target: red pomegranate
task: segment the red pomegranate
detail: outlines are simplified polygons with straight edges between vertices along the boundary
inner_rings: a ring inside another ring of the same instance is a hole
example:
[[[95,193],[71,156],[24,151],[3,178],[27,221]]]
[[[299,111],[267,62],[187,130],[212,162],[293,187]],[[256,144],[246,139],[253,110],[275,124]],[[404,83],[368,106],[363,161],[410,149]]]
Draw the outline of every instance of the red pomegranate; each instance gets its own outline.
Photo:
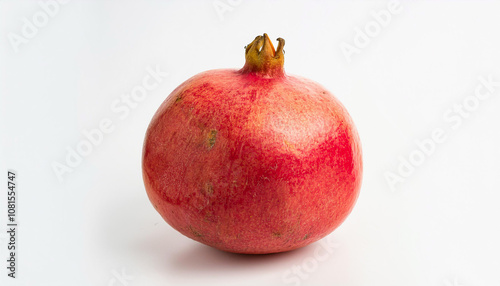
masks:
[[[352,120],[343,105],[327,90],[311,80],[284,74],[284,40],[279,37],[276,51],[268,36],[264,34],[255,38],[245,49],[246,63],[241,70],[222,69],[203,72],[185,81],[170,94],[155,114],[146,133],[143,151],[143,177],[148,196],[155,208],[172,227],[189,238],[222,250],[238,253],[258,254],[282,252],[305,246],[324,237],[340,225],[351,211],[359,194],[362,178],[362,160],[360,140]]]

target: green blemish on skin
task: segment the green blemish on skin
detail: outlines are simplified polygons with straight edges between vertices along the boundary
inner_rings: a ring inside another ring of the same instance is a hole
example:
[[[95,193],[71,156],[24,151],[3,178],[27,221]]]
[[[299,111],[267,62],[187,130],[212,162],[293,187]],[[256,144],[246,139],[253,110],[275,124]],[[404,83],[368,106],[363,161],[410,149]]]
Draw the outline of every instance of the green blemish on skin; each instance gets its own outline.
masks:
[[[210,222],[212,218],[212,216],[213,216],[211,212],[207,212],[204,217],[204,221],[206,222]]]
[[[303,238],[303,240],[307,240],[305,239],[309,238],[310,234],[306,234]]]
[[[211,182],[207,182],[202,190],[202,193],[208,196],[212,196],[214,191],[213,190],[213,186]]]
[[[178,96],[175,101],[176,103],[182,100],[182,97],[180,96]]]
[[[206,193],[211,196],[213,193],[213,186],[210,182],[206,184]]]
[[[212,149],[216,142],[216,138],[218,131],[214,129],[211,129],[208,135],[207,140],[208,150]]]
[[[194,236],[199,237],[203,237],[203,235],[197,231],[193,229],[194,228],[190,225],[189,224],[189,229],[193,234]]]
[[[274,232],[273,231],[272,236],[276,238],[279,238],[283,235],[279,232]]]

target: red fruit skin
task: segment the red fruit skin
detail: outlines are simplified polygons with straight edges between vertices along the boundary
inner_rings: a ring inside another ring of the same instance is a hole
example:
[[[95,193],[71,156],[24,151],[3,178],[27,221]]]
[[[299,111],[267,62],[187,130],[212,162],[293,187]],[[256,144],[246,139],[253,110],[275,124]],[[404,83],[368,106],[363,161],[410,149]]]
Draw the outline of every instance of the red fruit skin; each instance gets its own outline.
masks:
[[[362,177],[362,158],[360,140],[351,118],[341,103],[319,84],[303,78],[292,76],[266,78],[233,70],[213,70],[196,75],[182,84],[171,93],[155,114],[147,130],[143,151],[143,176],[148,196],[155,208],[172,227],[188,237],[205,244],[229,252],[253,254],[276,253],[300,248],[324,237],[340,225],[352,210],[359,193]]]

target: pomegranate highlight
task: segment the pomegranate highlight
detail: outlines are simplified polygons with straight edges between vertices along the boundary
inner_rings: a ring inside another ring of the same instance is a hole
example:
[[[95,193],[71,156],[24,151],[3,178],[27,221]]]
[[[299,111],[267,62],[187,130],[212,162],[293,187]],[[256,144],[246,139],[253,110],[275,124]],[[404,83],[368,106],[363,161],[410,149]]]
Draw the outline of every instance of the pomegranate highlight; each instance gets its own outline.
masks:
[[[260,254],[288,251],[305,246],[326,236],[341,224],[351,211],[359,194],[362,178],[362,158],[360,141],[353,122],[344,106],[328,91],[320,85],[302,77],[286,75],[284,71],[284,40],[279,37],[276,51],[268,36],[264,34],[255,38],[245,49],[246,64],[239,70],[225,69],[208,71],[198,74],[184,82],[171,93],[159,108],[148,127],[144,142],[142,165],[144,183],[149,198],[155,208],[172,227],[189,238],[224,251],[237,253]]]

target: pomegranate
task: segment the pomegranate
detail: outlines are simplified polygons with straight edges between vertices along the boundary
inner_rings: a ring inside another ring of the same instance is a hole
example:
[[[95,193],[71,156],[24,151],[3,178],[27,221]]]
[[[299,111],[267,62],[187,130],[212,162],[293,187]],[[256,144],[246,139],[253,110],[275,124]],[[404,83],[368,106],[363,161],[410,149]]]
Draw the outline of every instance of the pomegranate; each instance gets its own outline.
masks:
[[[224,69],[208,71],[198,74],[181,84],[169,95],[156,112],[146,132],[142,164],[145,187],[149,198],[155,208],[172,227],[189,238],[221,250],[238,253],[259,254],[282,252],[305,246],[324,237],[340,225],[352,210],[359,193],[362,177],[362,161],[360,140],[352,120],[345,108],[331,93],[317,83],[301,77],[286,75],[284,71],[284,40],[279,37],[276,51],[268,36],[264,34],[255,38],[245,49],[246,64],[239,70]]]

